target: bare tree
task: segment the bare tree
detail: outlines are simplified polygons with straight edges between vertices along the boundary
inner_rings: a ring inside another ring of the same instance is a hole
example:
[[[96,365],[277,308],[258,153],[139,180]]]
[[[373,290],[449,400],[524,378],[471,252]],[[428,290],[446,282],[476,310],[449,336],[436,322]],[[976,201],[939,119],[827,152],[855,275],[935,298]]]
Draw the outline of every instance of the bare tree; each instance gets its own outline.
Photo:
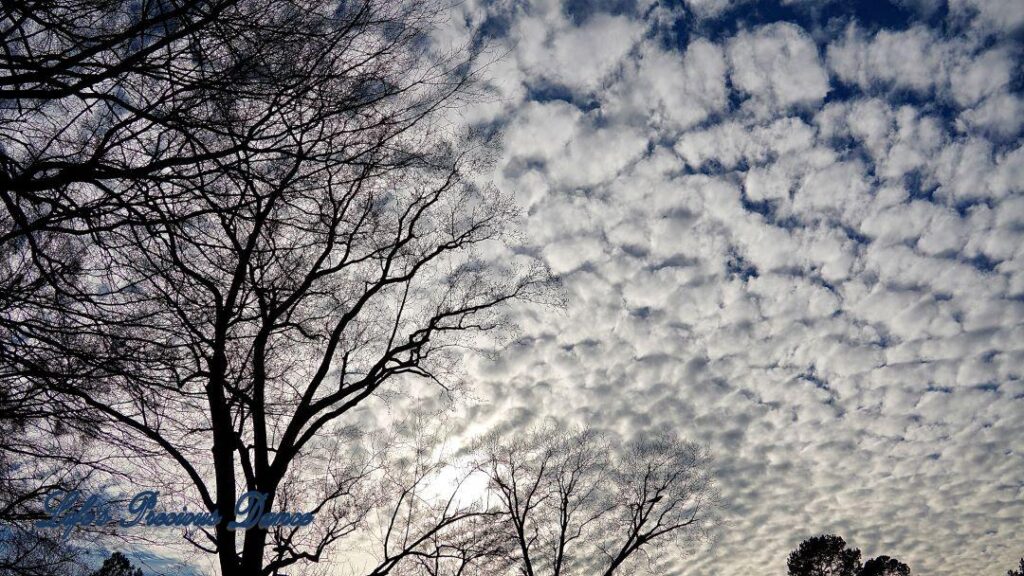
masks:
[[[188,535],[197,548],[217,555],[221,574],[271,574],[320,560],[326,548],[366,520],[343,510],[373,466],[356,455],[339,466],[339,440],[350,430],[356,408],[384,392],[400,392],[425,380],[450,392],[460,348],[476,333],[503,327],[502,304],[543,294],[548,275],[527,257],[509,255],[502,263],[481,256],[501,246],[516,211],[510,199],[473,179],[489,161],[486,143],[445,123],[445,112],[474,96],[475,53],[432,51],[428,32],[444,5],[367,0],[337,3],[306,0],[152,1],[83,0],[56,3],[4,2],[2,183],[4,266],[17,297],[4,303],[1,376],[7,388],[43,398],[50,411],[32,416],[43,423],[68,413],[94,443],[75,465],[152,482],[228,519],[242,491],[266,493],[265,508],[316,509],[327,522],[314,540],[287,528],[228,530],[225,524]],[[401,550],[416,550],[465,514],[452,507],[440,509],[422,542],[401,542]],[[413,495],[399,493],[399,508]],[[41,425],[39,435],[57,437]]]
[[[667,436],[637,441],[620,447],[606,436],[590,430],[561,433],[554,429],[543,429],[512,439],[492,435],[482,446],[483,456],[479,466],[489,477],[490,488],[516,545],[514,556],[517,573],[529,576],[550,575],[635,573],[638,559],[660,562],[672,554],[665,548],[671,544],[683,545],[708,539],[719,499],[708,468],[709,458],[705,448]],[[687,546],[679,546],[676,551],[685,552]]]
[[[85,574],[80,568],[79,552],[68,545],[57,536],[50,534],[38,534],[28,531],[19,523],[6,523],[0,529],[0,545],[2,552],[0,556],[0,576],[80,576]]]
[[[416,564],[404,568],[402,574],[436,576],[449,576],[494,575],[506,573],[513,564],[511,560],[513,542],[509,538],[496,514],[492,512],[459,523],[455,530],[449,532],[442,538],[433,538],[416,557]]]
[[[79,573],[78,551],[56,534],[33,530],[33,523],[47,517],[43,504],[45,496],[52,490],[69,491],[89,484],[92,470],[81,466],[86,439],[70,433],[75,428],[64,423],[66,415],[60,413],[59,406],[51,405],[44,390],[32,386],[0,388],[0,576],[68,576]],[[93,462],[96,468],[103,468],[104,462],[98,460]],[[88,424],[84,418],[78,424]]]
[[[233,78],[249,73],[242,53],[231,43],[254,31],[260,7],[229,0],[182,0],[129,2],[105,0],[67,0],[48,2],[14,0],[1,4],[0,22],[5,47],[0,57],[0,278],[0,360],[4,361],[2,377],[8,386],[30,384],[19,371],[25,349],[8,343],[32,338],[34,370],[48,368],[50,378],[77,368],[62,351],[83,343],[72,338],[76,326],[66,302],[91,298],[80,269],[93,233],[144,219],[154,183],[197,178],[211,169],[210,162],[226,160],[253,143],[262,123],[225,126],[224,109],[216,105],[239,91]]]
[[[476,471],[452,460],[446,449],[449,438],[447,429],[420,416],[405,422],[403,428],[412,434],[410,440],[402,443],[389,442],[387,468],[383,479],[381,505],[374,511],[377,543],[377,565],[365,573],[371,576],[396,575],[465,576],[486,567],[506,564],[508,540],[499,528],[500,515],[486,507],[482,494],[470,494],[464,487]]]

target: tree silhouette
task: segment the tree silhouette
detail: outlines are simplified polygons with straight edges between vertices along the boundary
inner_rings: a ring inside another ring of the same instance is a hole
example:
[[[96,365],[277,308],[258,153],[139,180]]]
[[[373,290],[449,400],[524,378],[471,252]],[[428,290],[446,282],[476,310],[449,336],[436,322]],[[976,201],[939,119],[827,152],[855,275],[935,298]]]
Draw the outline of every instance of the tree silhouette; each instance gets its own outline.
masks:
[[[840,536],[829,534],[809,538],[801,543],[797,549],[791,553],[788,559],[788,576],[857,576],[861,569],[861,554],[859,549],[847,549],[845,540]]]
[[[860,576],[910,576],[911,572],[909,566],[894,558],[884,555],[866,561],[860,573]]]
[[[16,522],[4,522],[0,527],[0,575],[7,576],[81,576],[79,552],[54,534],[42,534],[29,530]]]
[[[528,576],[582,574],[609,575],[637,573],[633,564],[642,556],[657,563],[666,547],[705,540],[718,504],[717,492],[709,472],[709,457],[705,449],[671,436],[642,439],[622,447],[594,430],[564,431],[542,429],[510,439],[492,436],[482,443],[480,469],[488,476],[490,490],[511,546],[511,561],[516,573]]]
[[[442,395],[457,391],[459,354],[474,333],[498,331],[507,324],[501,307],[512,300],[544,297],[549,276],[529,255],[512,255],[503,246],[516,211],[510,198],[476,177],[488,166],[489,142],[453,128],[445,114],[476,95],[477,54],[470,50],[432,51],[429,34],[444,4],[360,0],[333,4],[309,0],[66,0],[59,2],[4,2],[2,14],[9,39],[3,54],[0,197],[7,209],[1,218],[0,400],[34,425],[29,439],[40,456],[64,454],[47,448],[72,431],[94,442],[66,466],[109,476],[131,475],[185,504],[231,519],[237,497],[246,490],[267,493],[265,508],[317,512],[313,528],[203,529],[184,532],[195,547],[217,556],[222,576],[274,574],[322,559],[328,547],[362,527],[376,505],[403,511],[419,492],[406,484],[391,491],[398,503],[362,498],[383,474],[379,458],[352,431],[366,402],[426,384]],[[386,555],[388,562],[412,557],[464,514],[455,507],[418,517],[435,521]],[[402,478],[420,487],[425,475],[412,471]]]
[[[120,552],[115,552],[105,560],[100,568],[90,574],[89,576],[144,576],[141,568],[134,567],[126,556]]]
[[[1007,576],[1024,576],[1024,558],[1021,558],[1019,568],[1016,570],[1010,570],[1007,572]]]

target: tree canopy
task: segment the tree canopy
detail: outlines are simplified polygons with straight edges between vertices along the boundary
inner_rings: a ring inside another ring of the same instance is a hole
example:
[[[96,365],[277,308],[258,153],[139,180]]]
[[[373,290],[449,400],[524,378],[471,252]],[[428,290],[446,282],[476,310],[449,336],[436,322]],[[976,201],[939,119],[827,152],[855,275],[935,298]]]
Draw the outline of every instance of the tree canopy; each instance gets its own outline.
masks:
[[[103,563],[101,567],[94,571],[88,576],[144,576],[142,569],[134,566],[126,556],[120,552],[113,552]]]
[[[791,553],[788,559],[788,576],[857,576],[861,568],[861,553],[859,549],[852,549],[848,548],[844,539],[837,535],[828,534],[809,538],[802,542],[797,549]]]
[[[856,548],[849,548],[842,537],[832,534],[826,534],[805,539],[790,555],[788,559],[789,576],[910,576],[911,571],[908,565],[887,555],[881,555],[861,564],[861,551]]]
[[[894,558],[884,555],[866,561],[860,573],[860,576],[910,576],[911,572],[909,566]]]

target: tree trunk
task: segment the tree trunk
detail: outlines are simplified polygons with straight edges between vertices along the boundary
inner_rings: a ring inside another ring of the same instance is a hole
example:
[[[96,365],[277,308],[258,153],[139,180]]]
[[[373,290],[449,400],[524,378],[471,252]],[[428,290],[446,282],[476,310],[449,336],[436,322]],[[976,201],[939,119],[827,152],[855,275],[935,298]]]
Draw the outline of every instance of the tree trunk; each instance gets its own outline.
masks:
[[[239,574],[252,574],[247,572],[238,572],[239,564],[236,549],[236,532],[227,528],[229,522],[234,519],[234,508],[237,497],[235,485],[234,436],[230,413],[227,407],[224,391],[224,372],[226,368],[226,359],[220,346],[211,363],[211,377],[206,389],[210,410],[213,439],[213,454],[216,484],[216,504],[222,520],[215,528],[221,576],[235,576]]]

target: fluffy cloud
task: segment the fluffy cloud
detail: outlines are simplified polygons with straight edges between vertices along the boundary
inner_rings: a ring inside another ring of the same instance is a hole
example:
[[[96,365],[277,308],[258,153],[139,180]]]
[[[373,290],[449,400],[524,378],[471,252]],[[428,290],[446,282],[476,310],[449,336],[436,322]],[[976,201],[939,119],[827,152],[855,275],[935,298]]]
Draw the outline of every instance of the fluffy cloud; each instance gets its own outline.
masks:
[[[798,26],[788,23],[778,23],[761,27],[751,32],[742,32],[729,42],[728,53],[733,85],[751,97],[754,103],[774,109],[785,108],[799,104],[811,104],[821,101],[830,89],[828,77],[819,60],[817,48],[811,38]]]
[[[1019,96],[1012,94],[1002,94],[985,99],[978,107],[966,111],[959,117],[960,127],[966,131],[977,131],[984,135],[992,137],[997,140],[1011,140],[1019,134],[1024,126],[1024,101]]]
[[[902,91],[935,98],[938,103],[951,105],[959,109],[957,125],[961,132],[978,133],[999,141],[1010,141],[1021,132],[1021,99],[1011,91],[1012,81],[1019,67],[1020,44],[997,41],[994,46],[969,38],[945,38],[938,32],[922,25],[899,31],[881,30],[869,35],[855,25],[850,25],[842,37],[831,42],[827,51],[827,59],[831,69],[841,81],[869,92]]]
[[[923,26],[898,31],[880,30],[871,37],[852,24],[846,31],[844,37],[829,46],[827,58],[831,69],[842,82],[854,84],[865,90],[877,87],[896,88],[924,93],[929,92],[948,75],[947,64],[949,47],[938,39],[933,31]]]
[[[997,94],[1009,85],[1016,66],[1015,59],[1015,53],[1020,51],[1001,46],[987,50],[974,58],[959,62],[952,72],[950,81],[953,96],[958,103],[965,106],[976,104],[984,98]]]
[[[969,20],[972,27],[983,32],[1009,33],[1020,30],[1024,23],[1024,7],[1021,3],[1014,0],[949,0],[949,7],[954,17]]]
[[[642,24],[624,17],[598,14],[580,25],[574,25],[559,14],[558,10],[522,18],[517,22],[512,33],[518,48],[516,54],[527,75],[583,92],[597,89],[601,83],[616,67],[638,39],[644,28]]]
[[[506,139],[507,161],[529,165],[530,159],[543,164],[543,170],[552,182],[560,186],[579,187],[593,186],[614,176],[647,148],[647,137],[637,129],[615,129],[594,126],[593,116],[587,117],[575,107],[562,101],[543,104],[531,103],[523,107],[516,115],[509,126]]]
[[[633,123],[646,123],[667,131],[685,129],[703,121],[710,115],[722,110],[727,106],[726,63],[721,48],[705,39],[696,39],[688,45],[684,53],[649,44],[644,45],[637,59],[629,64],[628,75],[623,78],[604,99],[607,104],[601,107],[610,115],[621,116],[623,121]]]

